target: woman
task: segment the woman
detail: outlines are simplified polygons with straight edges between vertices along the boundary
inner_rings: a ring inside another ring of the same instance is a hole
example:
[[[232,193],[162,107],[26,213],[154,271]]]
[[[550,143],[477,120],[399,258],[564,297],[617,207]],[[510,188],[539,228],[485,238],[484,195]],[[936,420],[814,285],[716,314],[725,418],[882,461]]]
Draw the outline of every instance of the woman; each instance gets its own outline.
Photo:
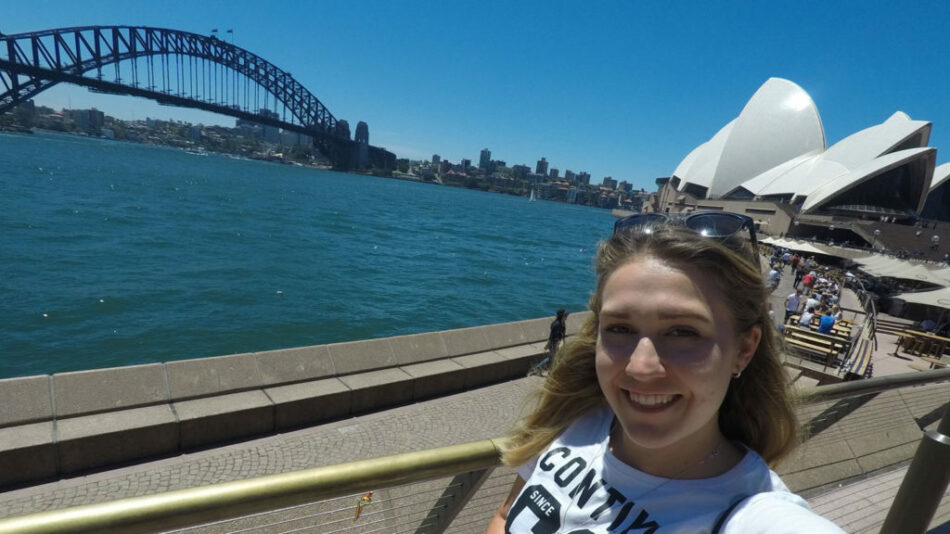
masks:
[[[741,238],[711,239],[681,225],[624,228],[620,221],[614,235],[600,246],[596,262],[597,285],[589,303],[594,314],[575,339],[563,348],[539,394],[539,404],[512,435],[502,456],[508,466],[518,466],[519,476],[489,527],[488,533],[554,532],[759,533],[842,533],[840,529],[814,513],[800,497],[789,492],[769,466],[785,456],[795,447],[797,423],[788,398],[776,334],[768,319],[766,291],[752,252]]]

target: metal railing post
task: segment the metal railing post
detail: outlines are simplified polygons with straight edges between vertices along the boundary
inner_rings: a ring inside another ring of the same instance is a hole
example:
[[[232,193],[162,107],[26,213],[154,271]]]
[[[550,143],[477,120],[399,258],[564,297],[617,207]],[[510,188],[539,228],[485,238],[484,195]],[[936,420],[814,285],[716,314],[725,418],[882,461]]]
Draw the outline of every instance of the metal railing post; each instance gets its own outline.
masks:
[[[429,514],[423,519],[422,524],[415,532],[415,534],[442,534],[496,468],[490,467],[485,469],[458,474],[450,481],[442,495],[436,502]]]
[[[942,499],[950,481],[950,405],[949,403],[937,429],[926,432],[905,475],[881,529],[880,533],[925,533]]]

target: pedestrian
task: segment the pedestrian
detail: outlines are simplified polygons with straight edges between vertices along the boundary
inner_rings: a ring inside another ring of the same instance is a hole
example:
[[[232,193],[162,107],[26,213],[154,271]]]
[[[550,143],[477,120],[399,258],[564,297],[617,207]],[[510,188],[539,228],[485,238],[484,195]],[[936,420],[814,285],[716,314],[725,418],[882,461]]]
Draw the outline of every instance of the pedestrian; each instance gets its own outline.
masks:
[[[831,311],[834,318],[836,322],[841,321],[843,317],[843,313],[838,305],[834,305]]]
[[[793,287],[797,289],[803,278],[806,273],[804,265],[799,265],[795,272],[795,277],[793,283]]]
[[[766,285],[769,291],[771,292],[775,290],[779,284],[781,279],[780,267],[781,263],[777,265],[773,265],[767,275]]]
[[[811,291],[812,287],[817,279],[817,275],[813,270],[802,276],[801,282],[803,286],[806,291]]]
[[[829,311],[824,314],[820,316],[818,329],[817,330],[818,333],[827,334],[831,334],[833,327],[835,323],[835,319],[833,315]]]
[[[557,310],[555,320],[551,322],[548,341],[546,347],[549,357],[553,358],[560,344],[564,339],[566,335],[566,320],[567,314],[564,309]]]
[[[573,340],[564,347],[539,393],[538,403],[504,444],[503,461],[519,473],[488,529],[488,534],[543,532],[731,532],[839,534],[844,531],[810,510],[805,500],[791,492],[769,467],[788,455],[796,445],[797,424],[781,359],[781,341],[768,318],[763,281],[754,254],[737,234],[745,231],[754,245],[754,227],[736,213],[693,214],[680,224],[654,224],[646,232],[643,214],[618,221],[613,235],[598,248],[596,267],[597,282],[589,304],[593,313]],[[720,235],[732,229],[735,235],[714,239],[697,233]]]
[[[782,323],[787,323],[790,317],[798,313],[801,304],[802,294],[802,290],[797,288],[796,288],[795,292],[791,294],[786,298],[785,307],[785,316]]]
[[[808,329],[809,328],[815,313],[815,306],[807,307],[805,313],[802,313],[797,326]]]

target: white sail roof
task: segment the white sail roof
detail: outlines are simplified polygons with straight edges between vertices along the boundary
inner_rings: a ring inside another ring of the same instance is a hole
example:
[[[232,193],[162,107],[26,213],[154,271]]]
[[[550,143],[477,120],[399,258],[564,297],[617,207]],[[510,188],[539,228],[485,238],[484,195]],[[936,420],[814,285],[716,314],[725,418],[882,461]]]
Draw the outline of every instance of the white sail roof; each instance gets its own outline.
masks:
[[[718,198],[731,191],[744,182],[788,160],[804,154],[824,150],[825,138],[818,111],[809,95],[793,82],[778,78],[770,78],[755,92],[738,117],[725,126],[711,139],[690,153],[677,167],[673,175],[680,178],[682,184],[694,184],[708,188],[707,198]]]
[[[677,167],[673,175],[681,180],[680,190],[691,184],[706,188],[705,199],[727,198],[745,189],[738,198],[780,198],[800,205],[803,213],[832,209],[859,210],[883,208],[900,211],[911,209],[922,211],[928,192],[950,179],[950,163],[942,166],[934,177],[935,149],[927,147],[931,129],[931,122],[911,119],[905,112],[897,111],[881,123],[859,131],[826,148],[824,134],[817,108],[805,91],[788,80],[770,78],[751,98],[738,117],[721,129],[712,139],[693,150]],[[879,191],[888,187],[895,193],[884,195]]]

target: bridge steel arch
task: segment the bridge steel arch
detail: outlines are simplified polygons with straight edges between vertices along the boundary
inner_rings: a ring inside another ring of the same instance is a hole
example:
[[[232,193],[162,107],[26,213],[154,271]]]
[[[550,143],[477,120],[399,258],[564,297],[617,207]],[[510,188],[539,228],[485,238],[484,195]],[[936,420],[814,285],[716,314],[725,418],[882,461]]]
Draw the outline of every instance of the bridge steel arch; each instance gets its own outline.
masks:
[[[162,104],[203,109],[311,136],[318,147],[340,168],[352,168],[358,149],[349,138],[349,132],[315,96],[288,73],[255,54],[216,37],[163,28],[127,26],[83,26],[0,36],[0,112],[6,111],[61,82],[85,86],[95,91],[149,98]],[[389,160],[395,157],[381,148],[370,147],[372,153]],[[254,106],[249,106],[251,85],[254,90]],[[274,110],[269,109],[269,101],[274,102]]]

